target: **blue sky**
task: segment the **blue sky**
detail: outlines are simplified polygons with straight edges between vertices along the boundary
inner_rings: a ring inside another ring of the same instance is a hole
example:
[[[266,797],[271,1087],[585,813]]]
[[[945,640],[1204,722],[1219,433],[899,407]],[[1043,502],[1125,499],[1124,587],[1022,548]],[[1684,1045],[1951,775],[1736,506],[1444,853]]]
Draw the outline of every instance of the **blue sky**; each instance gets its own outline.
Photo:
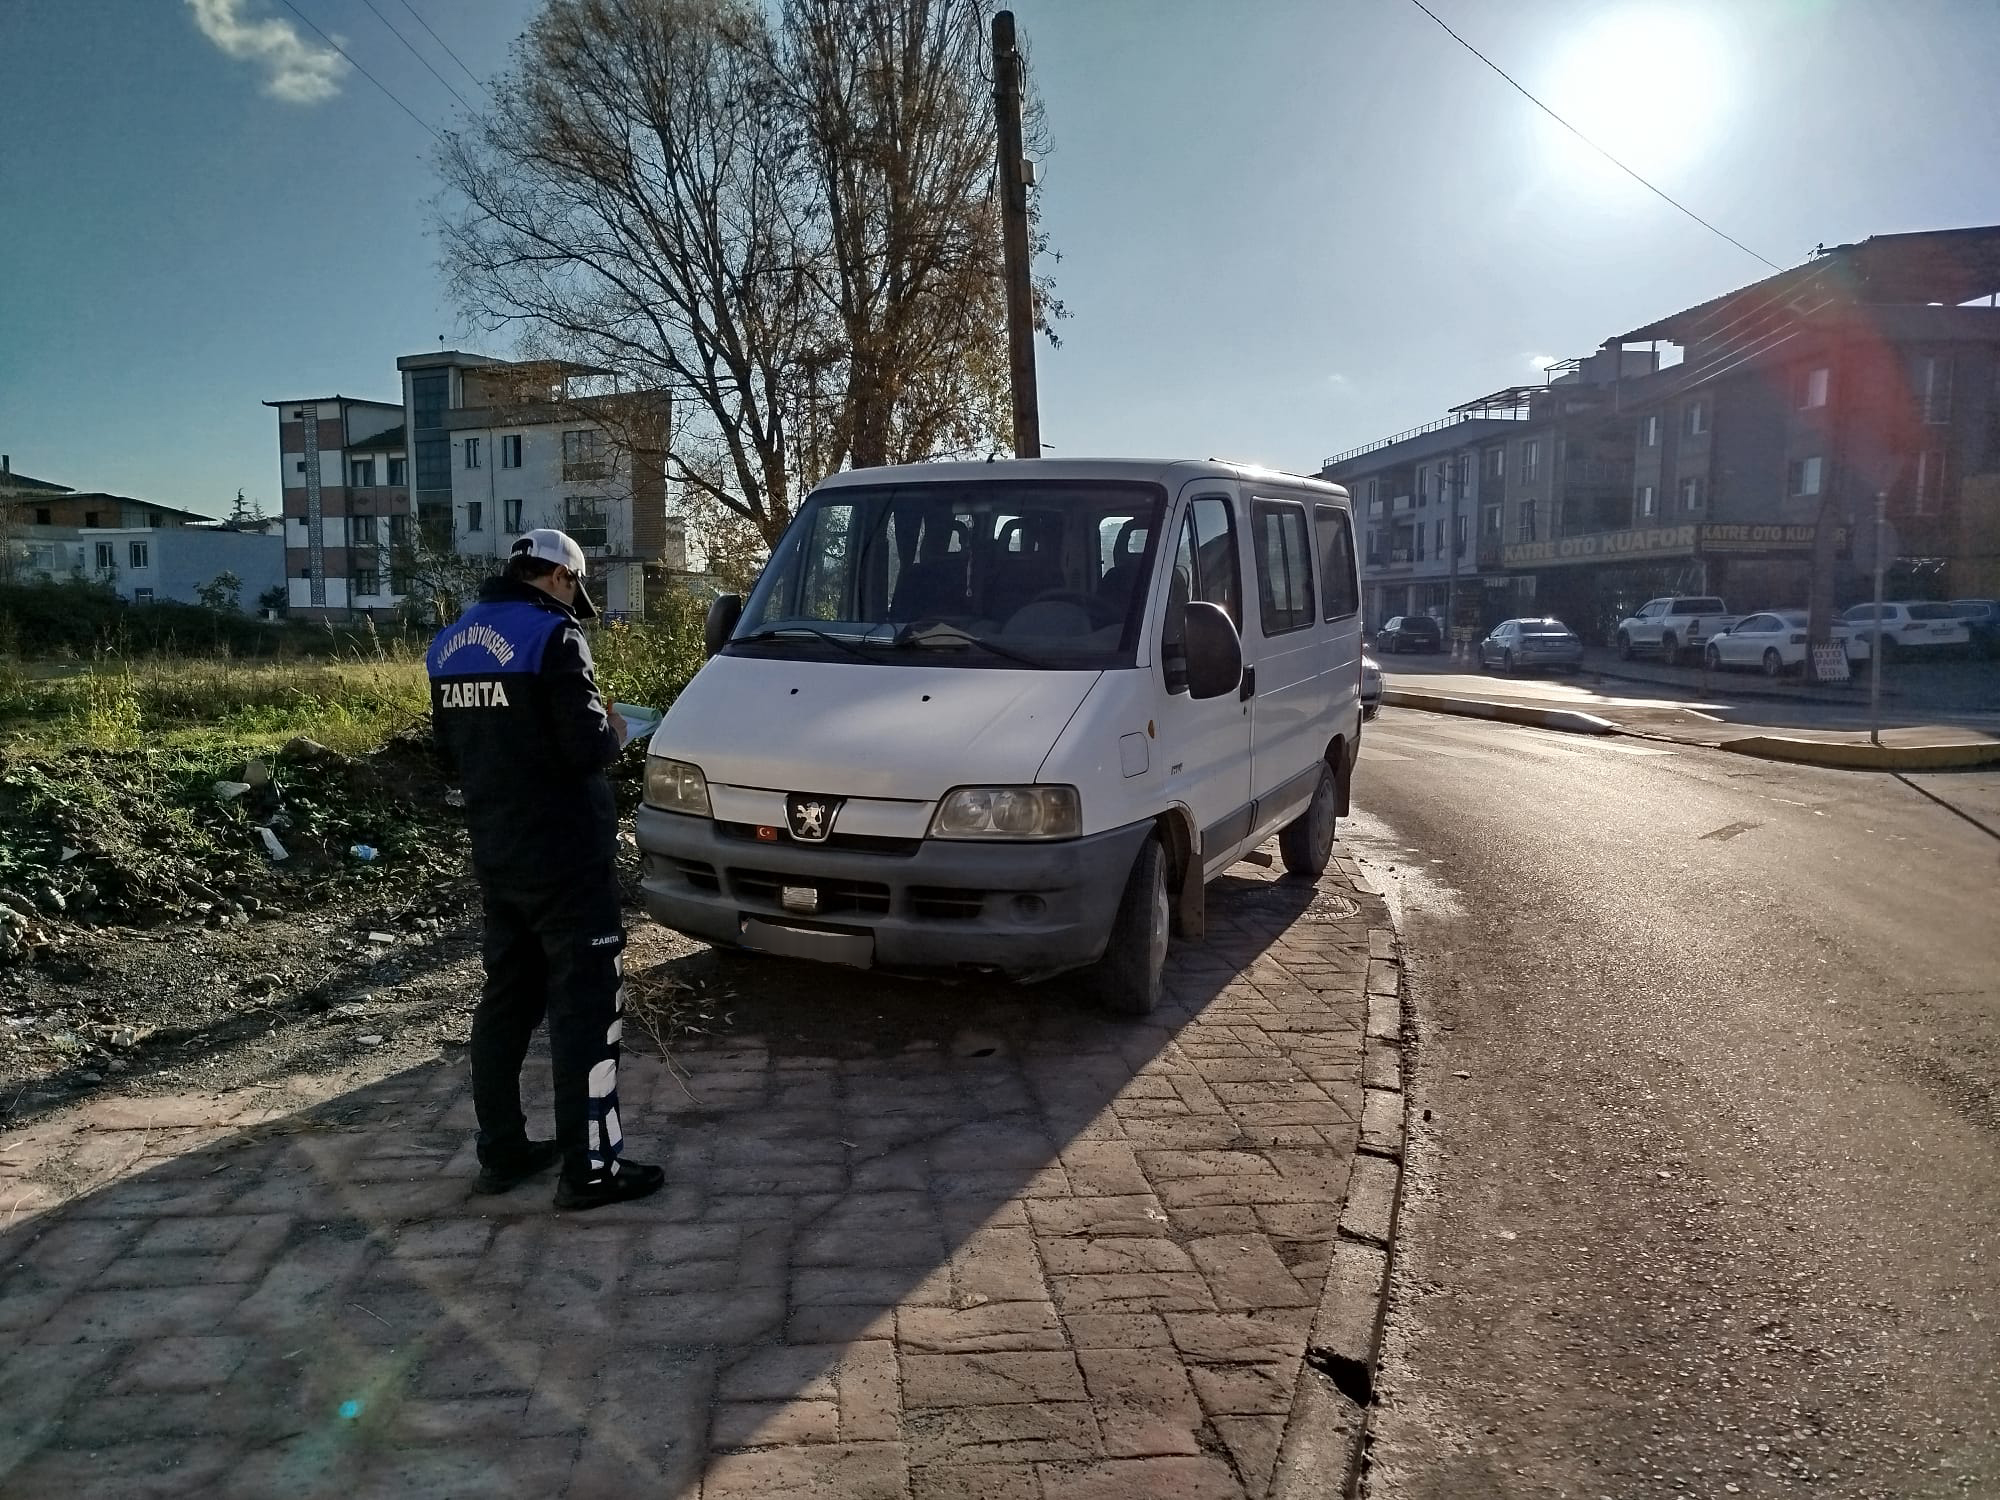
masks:
[[[1070,318],[1041,362],[1044,432],[1052,452],[1236,457],[1309,470],[1325,455],[1430,420],[1455,402],[1536,376],[1534,361],[1588,353],[1604,337],[1761,276],[1765,268],[1595,158],[1404,0],[1015,0],[1053,145],[1039,190]],[[281,0],[47,0],[0,7],[0,143],[0,446],[24,473],[220,513],[240,487],[276,510],[278,463],[268,399],[332,393],[393,398],[396,355],[449,343],[507,353],[459,325],[438,278],[425,205],[436,190],[429,134],[307,32]],[[1705,217],[1780,265],[1867,234],[2000,222],[2000,12],[1990,0],[1428,0],[1432,9],[1529,88]],[[444,127],[462,108],[361,0],[293,0],[418,114]],[[408,0],[477,76],[501,70],[535,0]],[[398,0],[374,2],[449,81],[476,101],[475,87]]]

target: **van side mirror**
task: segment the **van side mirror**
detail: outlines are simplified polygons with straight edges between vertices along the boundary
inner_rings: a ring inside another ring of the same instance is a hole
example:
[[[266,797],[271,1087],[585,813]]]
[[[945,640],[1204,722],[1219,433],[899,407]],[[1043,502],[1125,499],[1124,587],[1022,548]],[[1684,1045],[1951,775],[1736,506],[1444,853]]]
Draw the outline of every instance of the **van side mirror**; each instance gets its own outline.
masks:
[[[706,616],[704,628],[704,642],[707,657],[715,656],[730,637],[742,615],[743,597],[733,593],[720,595],[712,602]]]
[[[1191,697],[1198,700],[1220,697],[1237,691],[1243,676],[1243,656],[1240,638],[1227,613],[1217,604],[1192,601],[1184,606],[1184,636],[1187,666],[1187,680]]]

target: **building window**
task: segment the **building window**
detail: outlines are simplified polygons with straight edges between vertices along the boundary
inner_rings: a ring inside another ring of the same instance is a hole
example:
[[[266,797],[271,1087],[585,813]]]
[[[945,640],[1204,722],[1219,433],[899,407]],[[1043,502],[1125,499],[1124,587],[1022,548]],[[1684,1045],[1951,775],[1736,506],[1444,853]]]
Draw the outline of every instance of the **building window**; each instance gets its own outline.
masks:
[[[1414,477],[1415,500],[1419,506],[1427,504],[1429,496],[1427,478],[1427,471],[1420,465],[1415,468]]]
[[[565,501],[565,531],[580,546],[607,546],[609,541],[605,501],[601,498],[585,497],[571,497]]]
[[[1913,390],[1921,415],[1922,422],[1928,425],[1946,425],[1951,419],[1953,368],[1951,357],[1947,355],[1927,355],[1917,358],[1913,374]]]
[[[96,570],[101,573],[110,573],[115,571],[115,546],[111,543],[100,542],[95,545],[95,554]]]
[[[503,500],[503,527],[510,534],[517,534],[521,533],[522,509],[523,503],[520,498]]]
[[[1484,507],[1483,534],[1497,538],[1501,536],[1503,531],[1503,507],[1497,503]]]
[[[1366,481],[1364,492],[1365,499],[1371,508],[1378,504],[1379,492],[1378,487],[1380,482],[1375,478],[1371,478]]]
[[[410,525],[412,518],[406,514],[394,515],[388,518],[388,537],[391,547],[405,546],[409,540]]]
[[[480,468],[480,439],[476,437],[468,437],[463,440],[463,448],[464,466],[467,470]]]
[[[1444,533],[1445,523],[1443,519],[1439,519],[1434,523],[1433,546],[1433,555],[1442,558],[1445,552]]]
[[[474,502],[467,503],[467,533],[477,533],[483,531],[483,502]]]
[[[500,467],[505,468],[520,468],[522,464],[522,438],[519,434],[502,436],[499,440],[500,448]]]
[[[1487,450],[1485,471],[1488,478],[1503,479],[1505,474],[1505,447],[1497,446]]]
[[[374,475],[374,462],[372,458],[350,460],[349,486],[360,488],[372,488],[375,482]]]
[[[1829,368],[1822,366],[1800,371],[1796,381],[1794,394],[1796,410],[1808,410],[1826,407],[1828,400],[1830,376]]]
[[[1379,567],[1382,563],[1382,552],[1379,530],[1371,528],[1366,533],[1366,547],[1365,564],[1370,567]]]
[[[1706,402],[1699,400],[1695,400],[1688,403],[1684,409],[1683,432],[1689,436],[1698,436],[1708,432],[1708,414]]]
[[[448,373],[443,371],[411,376],[410,384],[413,431],[421,432],[433,430],[443,427],[443,415],[448,398]],[[420,475],[423,466],[420,460],[419,465]]]
[[[146,524],[150,529],[159,529],[163,523],[163,516],[159,511],[148,512]]]
[[[387,460],[387,483],[393,486],[407,485],[407,459],[392,457]]]
[[[1700,509],[1703,502],[1701,477],[1687,477],[1680,480],[1679,486],[1681,507],[1684,511],[1692,511]]]
[[[101,526],[100,513],[95,511],[90,511],[85,514],[84,524],[86,528],[97,528]]]
[[[408,573],[399,566],[392,566],[389,576],[389,589],[392,595],[400,596],[408,594],[410,590],[410,581]]]
[[[563,480],[568,481],[601,479],[606,476],[604,433],[594,430],[566,431],[563,435]]]
[[[150,603],[154,597],[154,590],[149,587],[138,587],[133,590],[133,598],[135,603]]]
[[[356,570],[353,576],[353,594],[357,597],[378,597],[381,592],[379,571],[372,569]]]
[[[1926,449],[1918,454],[1914,498],[1914,512],[1919,515],[1935,515],[1942,510],[1945,491],[1945,453],[1940,449]]]
[[[296,460],[295,467],[296,472],[302,474],[306,472],[306,464],[304,459]]]
[[[1792,495],[1801,497],[1818,495],[1821,489],[1822,477],[1822,458],[1815,456],[1795,461],[1790,466],[1790,491]]]
[[[1661,425],[1658,414],[1645,416],[1641,423],[1640,442],[1642,447],[1650,448],[1659,446]]]
[[[1641,485],[1638,491],[1638,515],[1644,518],[1655,516],[1657,508],[1657,499],[1656,488],[1651,485]]]
[[[365,516],[357,515],[348,517],[349,544],[354,547],[373,548],[377,546],[379,541],[378,518],[371,515]]]
[[[294,409],[291,414],[293,420],[305,420],[308,414],[307,409],[302,407]]]
[[[1466,554],[1469,525],[1469,517],[1461,515],[1454,522],[1454,554],[1462,558]]]
[[[35,512],[35,525],[47,526],[52,524],[52,507],[38,507]]]
[[[149,543],[135,540],[129,543],[129,566],[133,569],[145,569],[149,567]]]
[[[1536,508],[1533,502],[1527,502],[1520,507],[1517,532],[1518,540],[1524,542],[1536,541]]]
[[[1540,439],[1529,439],[1522,442],[1521,478],[1526,481],[1536,480],[1539,473]]]

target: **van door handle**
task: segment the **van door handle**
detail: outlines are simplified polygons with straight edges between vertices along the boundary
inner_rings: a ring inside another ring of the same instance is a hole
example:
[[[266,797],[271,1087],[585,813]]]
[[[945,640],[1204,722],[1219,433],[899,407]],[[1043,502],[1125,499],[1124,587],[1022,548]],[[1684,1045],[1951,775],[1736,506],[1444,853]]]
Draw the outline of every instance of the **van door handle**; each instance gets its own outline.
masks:
[[[1243,673],[1240,689],[1240,701],[1247,701],[1255,695],[1256,689],[1256,674],[1254,666],[1245,666]]]

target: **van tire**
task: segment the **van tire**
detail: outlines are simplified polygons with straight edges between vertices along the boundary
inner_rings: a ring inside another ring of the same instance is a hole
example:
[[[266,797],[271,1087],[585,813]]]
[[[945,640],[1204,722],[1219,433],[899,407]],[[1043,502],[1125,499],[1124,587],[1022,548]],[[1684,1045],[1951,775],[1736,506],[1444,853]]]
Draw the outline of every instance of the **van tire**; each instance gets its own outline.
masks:
[[[1332,768],[1323,763],[1319,779],[1307,808],[1300,816],[1281,830],[1279,838],[1281,856],[1287,872],[1298,877],[1318,879],[1330,864],[1337,830],[1337,811],[1338,793]]]
[[[1100,1006],[1114,1015],[1137,1018],[1152,1014],[1163,996],[1163,975],[1170,934],[1170,907],[1167,859],[1159,838],[1150,835],[1139,850],[1114,921],[1104,955],[1089,974]]]

